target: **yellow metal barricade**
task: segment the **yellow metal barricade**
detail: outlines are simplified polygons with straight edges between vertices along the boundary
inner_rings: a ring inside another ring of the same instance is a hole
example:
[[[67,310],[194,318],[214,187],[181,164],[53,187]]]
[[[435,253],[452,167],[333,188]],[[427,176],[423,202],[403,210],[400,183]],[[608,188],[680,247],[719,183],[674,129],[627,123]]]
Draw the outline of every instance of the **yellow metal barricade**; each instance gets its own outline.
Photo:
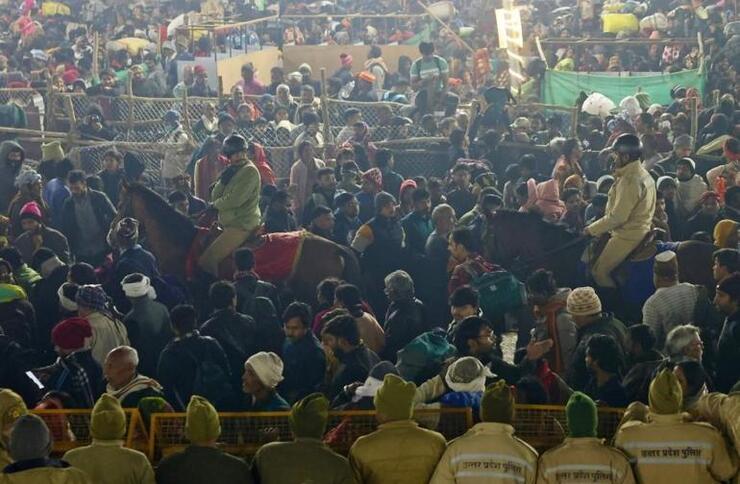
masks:
[[[35,410],[31,412],[42,418],[49,428],[53,440],[52,453],[56,455],[60,455],[73,448],[89,445],[92,441],[90,430],[91,409],[67,409],[63,410]],[[127,430],[124,439],[124,446],[145,452],[148,439],[148,433],[137,409],[124,409],[127,419]]]
[[[516,435],[540,451],[545,450],[560,444],[568,432],[566,415],[564,406],[548,405],[516,405],[516,412],[514,424]],[[610,442],[615,434],[621,418],[624,413],[624,409],[615,408],[599,407],[598,412],[599,421],[597,435]]]
[[[274,441],[288,441],[293,439],[289,423],[288,412],[253,412],[251,413],[220,413],[221,427],[220,446],[224,451],[241,456],[252,456],[263,444]],[[376,430],[377,424],[374,411],[339,411],[330,413],[325,442],[338,452],[346,454],[355,440]],[[185,413],[170,413],[168,414],[152,414],[151,419],[148,454],[151,462],[157,462],[168,455],[183,449],[188,443],[185,433]],[[464,433],[472,424],[472,415],[470,408],[446,408],[444,409],[418,410],[415,416],[421,426],[439,431],[448,439],[456,438]]]

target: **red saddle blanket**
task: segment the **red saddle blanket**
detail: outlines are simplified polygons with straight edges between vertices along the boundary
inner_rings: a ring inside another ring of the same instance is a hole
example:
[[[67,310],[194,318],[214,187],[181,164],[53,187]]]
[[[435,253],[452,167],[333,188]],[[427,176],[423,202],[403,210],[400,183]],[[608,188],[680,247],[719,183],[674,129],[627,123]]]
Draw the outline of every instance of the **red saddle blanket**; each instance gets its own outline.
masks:
[[[263,235],[255,242],[249,242],[244,245],[252,250],[255,260],[254,270],[262,280],[275,283],[284,281],[292,276],[307,231],[296,231],[294,232],[272,233]],[[198,259],[200,255],[211,241],[211,232],[205,228],[199,228],[190,250],[187,263],[187,277],[192,278],[196,273]],[[233,261],[230,257],[221,263],[220,270],[223,276],[229,277],[234,274]],[[231,266],[230,272],[224,268],[225,264]]]

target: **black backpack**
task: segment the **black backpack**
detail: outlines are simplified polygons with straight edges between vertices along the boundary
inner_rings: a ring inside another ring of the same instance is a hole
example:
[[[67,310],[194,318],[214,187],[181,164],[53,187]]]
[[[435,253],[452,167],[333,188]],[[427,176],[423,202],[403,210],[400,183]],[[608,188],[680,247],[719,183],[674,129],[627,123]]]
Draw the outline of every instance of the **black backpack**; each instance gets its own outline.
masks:
[[[188,357],[192,359],[195,363],[195,374],[193,379],[192,394],[204,397],[218,409],[228,407],[232,401],[234,391],[230,381],[228,373],[219,365],[215,362],[207,358],[196,358],[196,356],[188,352]],[[184,402],[178,393],[177,397],[182,408],[187,408],[188,402]]]

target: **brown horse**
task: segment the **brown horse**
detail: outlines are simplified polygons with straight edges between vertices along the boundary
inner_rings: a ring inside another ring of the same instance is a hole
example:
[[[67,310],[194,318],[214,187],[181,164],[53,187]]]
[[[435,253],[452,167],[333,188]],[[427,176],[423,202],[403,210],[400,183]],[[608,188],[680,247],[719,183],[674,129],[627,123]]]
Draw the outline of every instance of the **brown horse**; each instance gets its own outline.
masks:
[[[553,272],[559,285],[570,287],[576,287],[586,284],[581,257],[588,243],[588,239],[568,231],[564,226],[544,221],[539,215],[502,210],[491,215],[484,241],[484,254],[492,261],[510,270],[521,278],[539,268],[544,268]],[[672,248],[677,254],[679,265],[679,277],[680,281],[703,285],[709,290],[710,294],[714,292],[714,282],[712,274],[712,254],[714,250],[714,245],[696,241],[679,242]]]
[[[119,213],[119,217],[133,217],[139,221],[141,232],[146,235],[147,246],[157,258],[162,272],[185,281],[187,277],[187,265],[198,230],[191,220],[176,211],[158,194],[140,184],[130,184],[122,187],[121,191]],[[295,260],[289,261],[293,268],[288,280],[283,281],[294,293],[298,299],[311,302],[315,300],[316,286],[326,277],[335,277],[359,285],[361,280],[361,275],[358,262],[352,251],[333,242],[307,233],[303,239]],[[254,255],[259,260],[259,252]]]

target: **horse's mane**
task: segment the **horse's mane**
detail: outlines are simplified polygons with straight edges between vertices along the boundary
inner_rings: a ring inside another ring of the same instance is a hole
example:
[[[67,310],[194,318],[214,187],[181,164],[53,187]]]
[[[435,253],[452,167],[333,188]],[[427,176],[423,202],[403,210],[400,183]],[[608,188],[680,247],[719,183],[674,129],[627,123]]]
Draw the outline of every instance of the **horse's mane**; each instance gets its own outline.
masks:
[[[136,183],[130,185],[125,189],[132,195],[137,195],[141,196],[151,216],[164,226],[166,231],[179,239],[187,235],[189,242],[196,234],[196,228],[192,221],[171,207],[163,197],[142,184]]]

